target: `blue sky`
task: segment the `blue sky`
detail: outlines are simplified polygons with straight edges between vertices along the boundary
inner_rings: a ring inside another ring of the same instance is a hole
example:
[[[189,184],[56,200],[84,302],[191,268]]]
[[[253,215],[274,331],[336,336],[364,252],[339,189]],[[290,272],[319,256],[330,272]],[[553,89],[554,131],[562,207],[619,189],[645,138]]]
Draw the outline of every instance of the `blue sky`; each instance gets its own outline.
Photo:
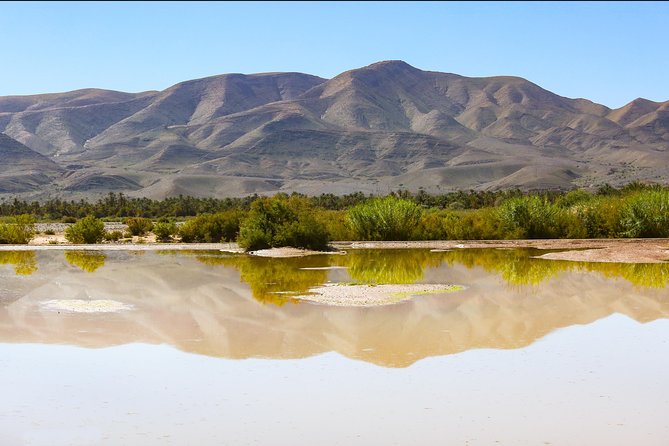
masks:
[[[298,71],[327,77],[381,60],[401,59],[418,68],[471,76],[514,75],[523,77],[558,94],[569,97],[583,97],[617,108],[639,96],[658,101],[669,100],[669,2],[496,2],[490,3],[462,2],[186,2],[34,2],[4,2],[0,4],[0,34],[3,62],[0,72],[0,95],[31,94],[95,87],[129,91],[159,90],[184,80],[230,72]]]

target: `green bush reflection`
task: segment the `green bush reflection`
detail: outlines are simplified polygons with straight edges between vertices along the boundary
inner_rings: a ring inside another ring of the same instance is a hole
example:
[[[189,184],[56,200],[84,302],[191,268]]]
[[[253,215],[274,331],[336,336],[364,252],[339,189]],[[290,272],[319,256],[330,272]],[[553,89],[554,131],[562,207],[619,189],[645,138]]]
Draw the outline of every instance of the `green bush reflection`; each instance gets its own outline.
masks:
[[[30,275],[37,271],[37,263],[35,251],[0,251],[0,265],[13,265],[15,273],[18,275]]]
[[[296,303],[300,302],[290,298],[291,294],[303,294],[311,288],[321,285],[327,281],[327,270],[314,270],[301,268],[320,268],[329,266],[328,256],[312,256],[288,258],[269,258],[246,255],[196,251],[179,251],[179,253],[194,256],[196,260],[207,265],[219,265],[235,267],[239,272],[241,280],[249,284],[254,298],[259,302],[283,305],[289,302]]]
[[[484,268],[487,272],[494,272],[498,274],[508,283],[514,285],[539,285],[563,271],[583,271],[599,273],[609,278],[622,278],[639,287],[656,288],[663,288],[669,285],[669,264],[638,264],[592,262],[580,262],[538,259],[531,257],[542,255],[550,251],[526,248],[528,249],[460,249],[444,253],[443,260],[450,265],[458,263],[470,268],[475,266]]]
[[[91,273],[102,267],[105,263],[106,255],[100,252],[80,251],[65,251],[65,257],[68,263],[81,269],[86,272]]]
[[[342,256],[335,256],[332,260],[335,265],[347,267],[349,274],[354,281],[366,284],[412,284],[423,278],[424,271],[428,267],[438,267],[442,262],[442,253],[437,253],[424,250],[388,249],[390,250],[352,250]]]
[[[239,271],[241,280],[249,284],[254,298],[260,302],[282,305],[288,302],[297,302],[290,295],[306,293],[311,288],[324,284],[328,279],[328,267],[346,267],[352,282],[368,284],[412,284],[423,279],[426,268],[435,268],[444,263],[448,265],[463,265],[469,268],[480,267],[491,273],[497,274],[508,284],[514,286],[539,286],[562,272],[575,271],[595,272],[610,278],[622,278],[639,287],[662,288],[669,285],[669,264],[630,264],[560,261],[532,258],[550,251],[527,248],[521,249],[488,249],[456,249],[449,251],[432,251],[424,249],[401,249],[349,250],[346,255],[323,255],[288,258],[271,258],[215,252],[183,251],[162,252],[192,256],[203,264],[234,267]]]

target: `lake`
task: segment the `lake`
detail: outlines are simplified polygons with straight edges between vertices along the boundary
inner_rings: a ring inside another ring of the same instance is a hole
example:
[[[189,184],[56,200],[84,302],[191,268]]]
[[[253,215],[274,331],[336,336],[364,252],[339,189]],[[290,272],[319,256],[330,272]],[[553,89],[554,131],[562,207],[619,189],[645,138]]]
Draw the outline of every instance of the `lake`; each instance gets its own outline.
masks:
[[[0,407],[0,445],[150,445],[156,444],[375,445],[406,444],[511,445],[666,445],[669,434],[669,264],[627,264],[556,261],[532,258],[544,252],[532,249],[458,249],[450,251],[408,250],[349,250],[346,255],[323,255],[281,259],[234,255],[216,251],[0,251],[0,372],[3,380]],[[330,306],[297,298],[327,283],[344,286],[398,284],[449,284],[462,286],[454,291],[422,294],[388,305],[365,307]]]

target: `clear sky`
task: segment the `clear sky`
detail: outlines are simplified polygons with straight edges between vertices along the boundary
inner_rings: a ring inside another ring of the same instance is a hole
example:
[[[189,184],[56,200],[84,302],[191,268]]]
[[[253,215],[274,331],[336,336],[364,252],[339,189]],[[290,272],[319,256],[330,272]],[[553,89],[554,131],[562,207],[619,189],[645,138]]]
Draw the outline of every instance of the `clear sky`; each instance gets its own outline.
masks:
[[[465,76],[518,75],[565,97],[583,97],[616,108],[640,96],[657,101],[669,100],[669,2],[494,2],[490,3],[450,2],[135,2],[1,2],[0,7],[0,32],[2,63],[0,67],[0,95],[32,94],[95,87],[129,91],[160,90],[181,81],[229,72],[299,71],[326,77],[382,60],[401,59],[420,69],[457,73]]]

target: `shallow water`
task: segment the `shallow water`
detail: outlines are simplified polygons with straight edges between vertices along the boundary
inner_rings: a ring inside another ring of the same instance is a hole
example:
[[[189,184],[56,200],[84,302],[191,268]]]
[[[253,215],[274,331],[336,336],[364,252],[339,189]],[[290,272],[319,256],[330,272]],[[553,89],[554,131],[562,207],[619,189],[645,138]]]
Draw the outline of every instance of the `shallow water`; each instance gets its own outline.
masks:
[[[537,250],[351,251],[347,254],[285,259],[256,258],[212,252],[0,252],[0,370],[4,395],[0,404],[0,445],[106,444],[464,444],[665,445],[669,436],[667,374],[669,367],[669,265],[594,264],[533,259]],[[465,290],[447,294],[422,295],[393,305],[364,308],[332,307],[294,300],[293,296],[329,281],[348,283],[443,283],[463,285]]]

